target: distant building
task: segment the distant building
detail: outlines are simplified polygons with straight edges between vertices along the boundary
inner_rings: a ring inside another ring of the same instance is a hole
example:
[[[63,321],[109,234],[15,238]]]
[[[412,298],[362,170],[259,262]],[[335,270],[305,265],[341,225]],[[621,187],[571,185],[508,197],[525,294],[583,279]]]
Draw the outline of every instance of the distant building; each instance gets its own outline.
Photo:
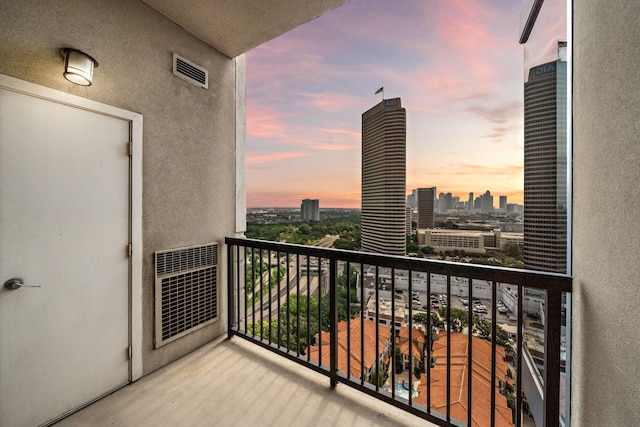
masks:
[[[417,189],[414,189],[411,194],[407,196],[407,206],[408,206],[415,210],[417,207]]]
[[[384,100],[369,110],[362,114],[362,169],[361,250],[369,252],[374,252],[392,255],[404,255],[406,251],[406,226],[405,222],[406,192],[406,110],[402,108],[400,97]]]
[[[303,199],[301,205],[301,217],[303,221],[320,221],[319,203],[319,199]]]
[[[485,253],[487,249],[498,249],[503,250],[506,245],[510,243],[518,243],[521,247],[524,243],[524,234],[516,232],[503,232],[498,229],[491,231],[457,230],[439,229],[418,229],[417,234],[418,244],[421,246],[429,246],[438,252],[461,250],[471,253]]]
[[[501,212],[507,212],[507,196],[499,196],[499,208]]]
[[[413,327],[410,335],[409,331],[409,327],[405,325],[401,327],[399,332],[396,337],[396,345],[399,349],[403,359],[403,368],[408,369],[410,365],[409,361],[412,359],[412,366],[419,366],[419,364],[423,359],[426,344],[425,331],[419,328]]]
[[[489,213],[494,211],[493,197],[488,189],[481,197],[480,195],[481,201],[481,206],[480,208],[483,213]]]
[[[453,209],[453,197],[452,193],[446,193],[444,198],[445,204],[444,212],[445,210],[445,212],[450,210]]]
[[[405,232],[406,236],[410,236],[413,234],[412,229],[413,214],[413,210],[412,207],[408,206],[405,209]]]
[[[467,207],[469,211],[474,209],[474,194],[475,193],[471,192],[469,194]]]
[[[557,60],[536,66],[530,69],[527,81],[524,85],[524,225],[525,243],[523,252],[525,268],[529,269],[565,273],[567,266],[567,154],[566,113],[567,76],[566,61]]]
[[[435,212],[434,214],[435,203],[436,187],[429,188],[421,188],[417,189],[417,228],[419,229],[434,228]]]
[[[507,206],[507,212],[510,213],[523,213],[524,211],[524,206],[519,204],[512,203],[508,203]]]
[[[389,328],[393,327],[396,334],[399,333],[400,329],[407,317],[408,311],[405,307],[405,300],[397,295],[393,303],[391,294],[388,298],[383,297],[380,291],[376,301],[375,291],[369,290],[367,295],[365,304],[366,310],[363,315],[367,319],[385,326]]]

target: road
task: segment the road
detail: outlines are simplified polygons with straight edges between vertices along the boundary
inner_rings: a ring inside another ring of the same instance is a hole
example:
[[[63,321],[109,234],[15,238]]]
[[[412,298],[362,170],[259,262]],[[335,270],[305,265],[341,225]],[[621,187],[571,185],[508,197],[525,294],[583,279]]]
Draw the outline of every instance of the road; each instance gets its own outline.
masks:
[[[329,248],[333,247],[334,242],[340,237],[337,235],[327,235],[322,238],[317,242],[313,245],[315,246]]]
[[[256,319],[268,320],[271,312],[271,318],[277,318],[278,314],[278,298],[281,306],[285,304],[287,297],[287,289],[289,289],[289,295],[294,294],[299,292],[300,296],[306,296],[308,291],[311,296],[316,293],[319,285],[318,276],[315,274],[309,274],[309,284],[306,274],[301,274],[299,282],[299,289],[297,286],[298,279],[296,274],[295,257],[292,257],[289,267],[289,282],[287,283],[285,278],[278,284],[279,292],[275,289],[271,289],[271,299],[268,294],[262,296],[262,300],[260,303],[260,297],[256,298],[254,303]],[[327,235],[319,240],[313,245],[319,247],[330,248],[339,237],[335,235]],[[253,317],[254,313],[251,309],[251,307],[247,307],[247,324],[254,323]],[[268,278],[265,278],[264,283],[268,283]],[[303,262],[302,256],[300,261],[302,266]],[[323,279],[323,285],[328,281]],[[325,288],[324,293],[327,293]]]

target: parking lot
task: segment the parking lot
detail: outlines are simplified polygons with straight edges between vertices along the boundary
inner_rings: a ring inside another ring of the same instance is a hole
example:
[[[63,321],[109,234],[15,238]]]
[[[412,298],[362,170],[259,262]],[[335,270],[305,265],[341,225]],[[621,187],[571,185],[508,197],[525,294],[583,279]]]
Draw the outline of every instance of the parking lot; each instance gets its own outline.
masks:
[[[423,309],[428,305],[431,311],[438,311],[440,307],[447,307],[448,301],[445,294],[433,294],[429,297],[424,293],[414,291],[411,297],[413,309]],[[484,299],[476,298],[471,303],[472,307],[472,311],[474,315],[491,321],[492,303],[490,299]],[[498,299],[498,305],[496,309],[496,319],[498,324],[513,324],[516,322],[511,312]],[[451,295],[451,307],[468,311],[469,309],[469,303],[468,298]]]

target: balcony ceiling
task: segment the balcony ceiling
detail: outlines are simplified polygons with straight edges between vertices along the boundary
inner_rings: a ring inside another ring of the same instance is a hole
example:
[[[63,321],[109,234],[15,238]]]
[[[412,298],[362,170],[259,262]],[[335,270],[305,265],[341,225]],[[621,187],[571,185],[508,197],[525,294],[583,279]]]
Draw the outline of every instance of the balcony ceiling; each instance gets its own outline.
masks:
[[[302,24],[309,21],[346,2],[346,0],[185,0],[142,0],[191,33],[229,57],[233,58]]]

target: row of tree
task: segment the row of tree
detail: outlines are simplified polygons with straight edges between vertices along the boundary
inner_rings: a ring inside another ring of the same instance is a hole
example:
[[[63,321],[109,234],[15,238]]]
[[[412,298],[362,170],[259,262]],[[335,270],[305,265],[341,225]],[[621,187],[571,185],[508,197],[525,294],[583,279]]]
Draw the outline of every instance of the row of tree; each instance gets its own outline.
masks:
[[[450,326],[452,331],[461,332],[469,326],[469,314],[467,310],[457,308],[453,307],[449,307],[450,319]],[[472,324],[473,334],[484,340],[491,341],[492,333],[492,324],[489,320],[473,315],[472,316]],[[508,333],[499,325],[496,325],[496,343],[504,348],[508,351],[514,350],[510,342]],[[431,312],[431,325],[440,328],[444,326],[447,318],[447,307],[440,307],[437,313]],[[426,326],[426,314],[420,313],[413,316],[415,321]],[[417,321],[416,316],[420,316]]]
[[[290,294],[289,298],[281,306],[278,316],[270,321],[266,320],[248,325],[248,332],[270,340],[278,344],[301,354],[305,354],[307,347],[314,344],[314,337],[320,331],[330,331],[330,314],[329,295],[317,293],[313,295]],[[343,321],[359,312],[358,307],[350,307],[348,303],[358,301],[355,288],[358,274],[357,270],[350,268],[349,275],[345,270],[337,277],[337,311],[338,321]],[[321,290],[322,286],[317,289]]]
[[[262,251],[254,252],[248,250],[246,254],[247,259],[246,268],[246,290],[248,301],[248,305],[252,305],[254,298],[258,298],[262,295],[267,295],[270,289],[276,288],[280,281],[286,277],[286,268],[282,266],[269,267],[269,263],[264,261],[263,255]]]
[[[310,245],[327,235],[338,235],[339,237],[333,247],[355,250],[360,248],[360,226],[358,217],[358,222],[339,222],[335,220],[328,220],[320,222],[312,222],[295,225],[275,224],[248,224],[245,235],[249,238],[298,244]]]

